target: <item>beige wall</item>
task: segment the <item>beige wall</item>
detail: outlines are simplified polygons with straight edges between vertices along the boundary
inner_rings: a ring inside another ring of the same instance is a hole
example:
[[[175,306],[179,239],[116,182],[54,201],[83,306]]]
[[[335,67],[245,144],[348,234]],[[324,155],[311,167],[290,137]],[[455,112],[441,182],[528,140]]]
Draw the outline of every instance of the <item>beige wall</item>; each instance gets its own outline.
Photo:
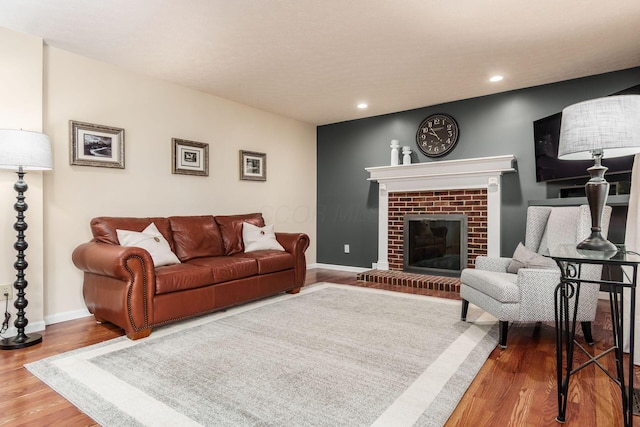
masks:
[[[19,33],[0,27],[0,129],[22,129],[34,131],[42,131],[42,112],[43,92],[42,81],[43,59],[43,44],[40,38]],[[25,253],[26,259],[29,265],[25,277],[28,283],[26,297],[29,303],[26,309],[26,317],[30,320],[26,332],[43,329],[44,304],[43,299],[43,176],[52,172],[29,172],[24,176],[29,188],[25,194],[28,210],[24,213],[28,227],[24,235],[29,246]],[[0,284],[12,284],[16,278],[16,270],[12,267],[17,255],[13,247],[17,234],[12,227],[17,218],[13,205],[16,201],[16,193],[13,187],[18,175],[8,170],[0,170]],[[10,329],[4,336],[15,335],[14,323],[16,311],[10,303],[11,320]],[[4,311],[4,299],[0,310]]]
[[[267,223],[274,223],[276,231],[306,232],[315,243],[316,181],[316,131],[314,126],[144,76],[52,47],[44,46],[44,131],[53,141],[54,171],[44,173],[44,283],[44,318],[48,324],[83,315],[86,311],[82,297],[82,275],[71,263],[71,253],[76,246],[90,239],[89,220],[95,216],[156,216],[263,212]],[[125,169],[115,169],[69,165],[69,120],[73,120],[125,128]],[[209,177],[203,177],[171,174],[172,137],[208,143],[210,154]],[[238,151],[242,149],[267,153],[267,182],[239,181]],[[307,263],[316,263],[315,244],[307,252]]]

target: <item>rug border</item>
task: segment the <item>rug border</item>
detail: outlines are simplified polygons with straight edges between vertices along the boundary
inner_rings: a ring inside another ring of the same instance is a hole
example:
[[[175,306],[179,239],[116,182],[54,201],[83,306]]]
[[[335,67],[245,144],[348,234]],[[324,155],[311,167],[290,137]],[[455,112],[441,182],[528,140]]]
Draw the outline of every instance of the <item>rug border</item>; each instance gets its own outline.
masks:
[[[82,411],[79,406],[74,403],[73,397],[59,391],[59,387],[52,386],[49,382],[42,378],[40,370],[54,369],[52,364],[60,360],[75,356],[79,353],[83,353],[83,358],[91,358],[101,354],[116,351],[144,343],[150,342],[192,328],[208,324],[224,318],[240,314],[261,307],[292,299],[328,288],[344,289],[350,291],[389,296],[399,298],[431,301],[447,305],[458,305],[461,301],[409,293],[404,293],[388,290],[347,285],[328,282],[322,282],[303,287],[299,294],[282,294],[234,307],[224,311],[213,313],[156,329],[153,334],[143,340],[133,341],[124,336],[56,355],[23,365],[27,370]],[[483,315],[475,322],[469,322],[468,330],[483,329],[486,336],[497,324],[497,319]],[[100,423],[110,422],[99,417],[101,411],[94,408],[92,414],[88,416]],[[488,352],[472,378],[475,377],[495,345]],[[99,404],[114,405],[111,401],[106,399]],[[126,422],[132,425],[136,424],[137,420],[131,419]],[[454,410],[455,405],[446,416],[445,421]],[[121,411],[125,417],[132,417],[128,413]],[[476,346],[485,339],[481,339]]]

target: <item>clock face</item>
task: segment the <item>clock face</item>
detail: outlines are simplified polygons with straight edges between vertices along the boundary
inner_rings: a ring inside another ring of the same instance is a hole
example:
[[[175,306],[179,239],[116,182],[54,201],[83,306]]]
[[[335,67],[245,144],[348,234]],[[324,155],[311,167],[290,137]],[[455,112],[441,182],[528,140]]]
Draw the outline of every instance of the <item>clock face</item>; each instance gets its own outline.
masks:
[[[423,154],[429,157],[438,157],[443,156],[452,151],[458,141],[459,131],[457,123],[453,117],[445,114],[435,114],[426,118],[419,126],[416,136],[417,145]]]

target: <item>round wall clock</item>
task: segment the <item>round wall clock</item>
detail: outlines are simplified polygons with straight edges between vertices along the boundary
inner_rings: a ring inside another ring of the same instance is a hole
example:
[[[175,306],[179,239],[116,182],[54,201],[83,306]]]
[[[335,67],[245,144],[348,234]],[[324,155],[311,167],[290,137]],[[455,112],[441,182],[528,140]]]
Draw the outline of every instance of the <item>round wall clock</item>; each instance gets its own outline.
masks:
[[[458,124],[453,117],[445,114],[434,114],[427,117],[419,126],[416,136],[417,145],[421,152],[429,157],[440,157],[445,155],[452,151],[458,142],[459,132]]]

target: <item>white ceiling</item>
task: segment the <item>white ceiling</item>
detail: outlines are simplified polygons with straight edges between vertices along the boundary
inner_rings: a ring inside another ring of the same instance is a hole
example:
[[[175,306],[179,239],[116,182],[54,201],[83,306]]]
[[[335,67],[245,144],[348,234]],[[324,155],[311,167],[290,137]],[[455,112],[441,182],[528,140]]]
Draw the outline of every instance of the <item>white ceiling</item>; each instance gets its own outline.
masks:
[[[467,98],[640,66],[640,0],[631,0],[230,0],[0,0],[0,26],[42,37],[49,45],[282,115],[318,125],[412,109]],[[504,74],[504,80],[498,84],[487,81],[494,74]],[[363,112],[356,109],[357,102],[368,102],[369,108]]]

